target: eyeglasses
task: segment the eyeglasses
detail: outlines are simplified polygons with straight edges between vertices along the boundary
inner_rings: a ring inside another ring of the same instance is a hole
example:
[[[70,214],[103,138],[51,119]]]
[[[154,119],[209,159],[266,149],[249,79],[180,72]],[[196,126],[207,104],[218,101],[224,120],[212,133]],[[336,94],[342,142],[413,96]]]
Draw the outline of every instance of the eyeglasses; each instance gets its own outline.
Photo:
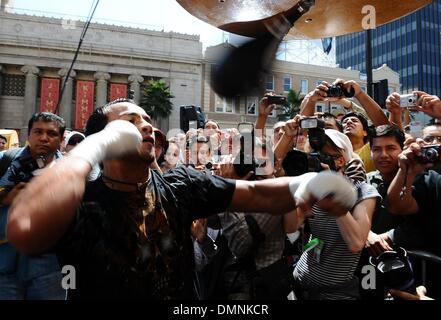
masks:
[[[436,143],[441,144],[441,136],[432,136],[428,135],[430,136],[425,136],[423,139],[424,142],[429,143]]]

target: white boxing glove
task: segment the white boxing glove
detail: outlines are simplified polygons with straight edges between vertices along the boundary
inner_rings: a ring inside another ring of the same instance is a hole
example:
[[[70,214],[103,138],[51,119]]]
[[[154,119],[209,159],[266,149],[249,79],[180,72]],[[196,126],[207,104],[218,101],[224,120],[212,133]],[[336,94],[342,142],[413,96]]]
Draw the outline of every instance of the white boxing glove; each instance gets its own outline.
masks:
[[[357,197],[355,189],[352,183],[346,178],[339,174],[329,171],[323,171],[319,173],[307,173],[298,177],[290,182],[289,186],[295,200],[299,199],[305,202],[308,202],[312,196],[319,201],[327,196],[332,195],[334,201],[346,208],[350,209],[356,204]]]
[[[68,156],[73,156],[81,158],[89,162],[92,167],[105,159],[118,157],[128,153],[135,152],[142,141],[142,137],[138,129],[130,122],[123,120],[116,120],[109,122],[103,130],[87,137],[73,149],[69,152]]]

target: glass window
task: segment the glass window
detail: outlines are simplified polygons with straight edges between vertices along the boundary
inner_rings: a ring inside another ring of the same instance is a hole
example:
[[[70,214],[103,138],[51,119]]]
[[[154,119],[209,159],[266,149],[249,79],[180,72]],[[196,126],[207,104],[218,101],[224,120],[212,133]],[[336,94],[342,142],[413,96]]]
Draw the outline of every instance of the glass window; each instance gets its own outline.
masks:
[[[227,98],[222,98],[216,95],[215,98],[215,110],[216,112],[225,113],[232,113],[233,111],[233,101],[231,98],[225,99]]]
[[[308,92],[308,80],[304,79],[301,79],[300,82],[300,93],[303,94],[307,94]]]
[[[292,81],[291,77],[287,76],[285,76],[284,79],[284,91],[287,92],[292,89]]]
[[[270,75],[266,76],[266,90],[271,91],[275,90],[274,89],[274,77],[273,75]]]
[[[246,104],[246,113],[251,115],[255,115],[257,114],[258,106],[258,98],[256,97],[247,97]]]
[[[25,76],[23,75],[3,74],[3,84],[0,88],[1,90],[0,94],[6,96],[20,96],[24,97],[25,95]]]

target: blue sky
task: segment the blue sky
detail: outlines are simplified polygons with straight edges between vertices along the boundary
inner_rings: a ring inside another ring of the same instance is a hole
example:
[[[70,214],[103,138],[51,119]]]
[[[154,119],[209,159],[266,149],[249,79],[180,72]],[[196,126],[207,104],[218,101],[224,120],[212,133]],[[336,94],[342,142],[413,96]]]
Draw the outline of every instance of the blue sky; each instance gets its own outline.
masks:
[[[222,30],[216,28],[192,16],[174,0],[126,0],[122,1],[112,0],[101,0],[94,15],[94,22],[104,22],[119,25],[128,25],[156,30],[172,31],[189,34],[199,34],[204,47],[214,45],[222,42],[223,38],[223,34]],[[74,18],[87,17],[94,0],[14,0],[9,2],[16,10],[23,13],[59,17]]]

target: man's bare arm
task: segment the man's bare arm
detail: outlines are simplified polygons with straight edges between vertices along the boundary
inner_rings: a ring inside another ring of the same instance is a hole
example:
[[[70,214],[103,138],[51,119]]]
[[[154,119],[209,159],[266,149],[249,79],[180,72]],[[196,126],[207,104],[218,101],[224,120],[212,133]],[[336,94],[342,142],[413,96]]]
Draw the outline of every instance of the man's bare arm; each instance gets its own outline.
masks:
[[[87,177],[93,166],[98,164],[107,157],[117,157],[132,152],[136,152],[143,137],[135,126],[128,121],[116,120],[111,122],[101,131],[86,138],[70,152],[68,156],[52,167],[42,171],[42,175],[34,178],[29,182],[21,193],[14,200],[9,212],[9,219],[7,227],[7,239],[19,250],[25,253],[37,253],[45,250],[56,244],[74,218],[76,210],[83,196]]]
[[[90,164],[82,159],[71,157],[62,160],[57,164],[51,168],[46,169],[44,174],[33,179],[15,199],[9,211],[9,216],[7,228],[7,239],[19,250],[26,253],[37,253],[45,250],[53,246],[61,237],[65,232],[75,216],[76,209],[82,198],[85,188],[85,183],[87,176],[91,169]]]

